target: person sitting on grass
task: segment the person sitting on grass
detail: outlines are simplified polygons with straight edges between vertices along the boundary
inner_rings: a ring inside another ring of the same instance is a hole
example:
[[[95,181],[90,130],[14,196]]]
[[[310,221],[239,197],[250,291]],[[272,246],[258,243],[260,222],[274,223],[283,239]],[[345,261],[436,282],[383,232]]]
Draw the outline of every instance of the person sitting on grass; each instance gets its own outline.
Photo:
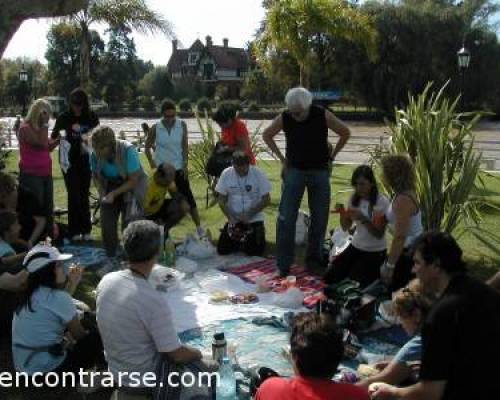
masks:
[[[42,234],[46,227],[47,218],[44,215],[43,209],[36,195],[29,189],[22,185],[18,185],[13,175],[4,172],[0,172],[0,209],[10,210],[16,212],[21,227],[19,245],[20,247],[29,249],[41,239]]]
[[[354,225],[355,229],[350,245],[332,261],[324,277],[325,282],[329,284],[339,282],[346,278],[352,279],[359,282],[362,288],[368,286],[380,277],[380,268],[386,259],[387,251],[387,243],[385,235],[385,215],[390,203],[388,199],[378,191],[377,183],[372,168],[367,165],[360,165],[354,171],[351,178],[351,184],[355,191],[349,201],[347,210],[340,209],[340,221],[343,231],[349,231]]]
[[[27,288],[14,315],[12,331],[12,348],[15,370],[31,376],[36,373],[46,374],[52,371],[60,376],[65,372],[77,373],[81,368],[86,369],[96,366],[102,367],[106,365],[100,336],[96,328],[82,323],[71,295],[82,277],[82,268],[72,265],[66,274],[63,262],[72,258],[71,254],[62,254],[54,247],[38,243],[26,256],[23,264],[29,274]]]
[[[383,382],[394,385],[398,385],[406,383],[413,383],[417,380],[414,372],[420,364],[422,348],[422,340],[420,334],[420,329],[424,321],[426,316],[432,305],[433,301],[429,296],[423,293],[421,284],[417,279],[413,279],[407,286],[394,293],[392,303],[394,315],[398,318],[403,328],[412,338],[406,343],[389,363],[379,363],[374,366],[379,372],[357,383],[357,385],[368,389],[369,385],[374,382]]]
[[[190,207],[188,203],[184,198],[177,190],[175,183],[175,168],[170,164],[162,162],[154,172],[153,176],[149,178],[145,199],[145,218],[154,221],[159,224],[164,226],[165,239],[169,234],[169,230],[178,223],[190,211]],[[170,194],[171,198],[166,198],[167,192]]]
[[[490,363],[500,359],[500,294],[489,286],[467,274],[460,247],[452,236],[443,232],[427,232],[416,239],[413,249],[414,271],[426,293],[431,293],[437,297],[422,326],[422,358],[418,383],[407,387],[397,387],[381,382],[375,382],[370,385],[369,390],[373,399],[403,399],[448,400],[463,399],[488,400],[497,397],[498,391],[498,369]]]
[[[12,246],[18,239],[20,228],[15,212],[3,209],[0,213],[0,278],[8,280],[9,276],[13,281],[14,286],[10,287],[0,288],[0,305],[0,336],[5,337],[10,336],[11,332],[12,320],[13,314],[18,304],[18,293],[11,293],[22,290],[25,286],[28,273],[22,268],[22,262],[26,254],[25,252],[17,254]]]
[[[27,252],[16,253],[15,249],[12,246],[18,241],[21,228],[16,213],[8,210],[0,210],[0,269],[3,271],[8,271],[12,273],[19,273],[22,269],[22,263]]]
[[[144,374],[153,372],[165,362],[183,366],[202,360],[202,353],[198,350],[181,343],[174,324],[172,311],[164,294],[158,291],[149,283],[148,278],[160,255],[161,243],[161,230],[153,221],[142,220],[130,223],[124,232],[122,242],[128,261],[128,269],[109,273],[102,279],[97,288],[97,323],[102,336],[110,371],[114,377],[123,376],[122,385],[113,399],[128,399],[130,395],[139,395],[141,399],[152,399],[152,388],[145,386]],[[137,375],[137,379],[132,378],[131,372]],[[170,368],[162,368],[164,372]],[[164,379],[157,376],[158,381]]]
[[[270,203],[271,186],[267,177],[259,168],[250,165],[250,159],[248,154],[236,150],[233,154],[233,166],[224,170],[215,188],[218,195],[219,206],[228,220],[221,232],[217,249],[219,254],[227,254],[241,250],[248,255],[255,256],[261,256],[264,252],[266,243],[265,238],[264,216],[262,212]]]
[[[256,395],[256,400],[282,400],[297,399],[318,400],[331,399],[354,400],[369,400],[369,395],[366,389],[349,384],[333,382],[332,379],[344,354],[344,349],[341,332],[335,327],[335,323],[331,317],[325,314],[319,314],[311,312],[299,314],[295,317],[290,338],[291,352],[295,376],[291,378],[272,377],[267,379],[259,388]]]

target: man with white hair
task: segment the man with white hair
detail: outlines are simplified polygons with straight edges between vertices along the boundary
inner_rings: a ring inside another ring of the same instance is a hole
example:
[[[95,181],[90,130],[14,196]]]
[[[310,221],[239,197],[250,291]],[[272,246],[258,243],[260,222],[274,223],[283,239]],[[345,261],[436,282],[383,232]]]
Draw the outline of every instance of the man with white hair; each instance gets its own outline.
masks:
[[[298,87],[289,90],[285,98],[287,110],[280,114],[262,134],[265,142],[282,163],[282,172],[283,186],[277,226],[277,265],[281,276],[287,276],[294,259],[294,250],[295,226],[299,209],[305,189],[307,189],[311,219],[306,256],[306,267],[313,268],[320,266],[323,243],[328,222],[330,198],[330,173],[329,166],[351,136],[349,128],[329,111],[321,107],[312,104],[312,95],[306,88]],[[286,155],[282,154],[273,137],[283,130],[285,134],[286,144]],[[334,148],[328,140],[328,128],[340,137]]]

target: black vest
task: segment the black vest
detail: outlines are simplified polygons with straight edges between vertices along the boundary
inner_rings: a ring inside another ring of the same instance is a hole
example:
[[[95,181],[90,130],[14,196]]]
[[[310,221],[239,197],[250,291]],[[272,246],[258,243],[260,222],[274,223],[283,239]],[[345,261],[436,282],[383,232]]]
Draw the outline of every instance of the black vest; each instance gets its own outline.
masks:
[[[325,109],[318,106],[313,105],[310,109],[307,119],[303,121],[296,121],[287,110],[282,115],[283,124],[286,140],[286,157],[289,165],[295,168],[303,170],[312,169],[323,169],[328,168],[329,157],[328,142],[328,128],[326,122]]]

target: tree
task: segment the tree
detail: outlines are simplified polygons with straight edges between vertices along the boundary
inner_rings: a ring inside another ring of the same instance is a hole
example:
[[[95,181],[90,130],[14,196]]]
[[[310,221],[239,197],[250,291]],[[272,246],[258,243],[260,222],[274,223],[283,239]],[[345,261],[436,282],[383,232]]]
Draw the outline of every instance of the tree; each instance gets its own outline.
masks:
[[[5,104],[10,106],[13,104],[21,105],[24,100],[29,100],[29,98],[38,98],[47,94],[46,76],[47,70],[45,66],[38,61],[22,58],[18,58],[14,60],[4,59],[0,61],[0,69],[2,76],[0,81],[3,81],[3,87],[0,96]],[[28,80],[25,82],[20,82],[19,77],[19,71],[24,67],[28,75]]]
[[[88,87],[90,80],[90,45],[91,41],[90,32],[90,26],[95,23],[101,23],[106,24],[111,28],[123,27],[145,33],[150,33],[159,31],[169,36],[173,36],[172,30],[170,24],[158,13],[148,8],[144,0],[89,0],[87,7],[70,18],[77,23],[78,23],[82,31],[82,37],[80,51],[81,62],[80,65],[80,82],[82,87]]]
[[[22,1],[0,1],[0,8],[2,12],[0,19],[0,58],[1,58],[10,40],[22,23],[24,21],[31,18],[56,17],[65,16],[79,11],[87,6],[88,0],[46,0],[42,1],[36,0],[24,0]]]
[[[408,100],[407,92],[421,93],[430,80],[440,87],[451,78],[451,84],[446,87],[447,92],[455,96],[460,93],[461,87],[456,55],[457,50],[464,44],[472,53],[472,61],[467,72],[466,87],[466,103],[474,107],[483,107],[485,103],[492,103],[497,96],[500,85],[500,45],[494,32],[481,17],[472,18],[468,7],[461,5],[457,6],[448,1],[407,0],[400,3],[382,3],[374,1],[365,3],[362,8],[365,13],[371,15],[378,32],[378,59],[374,61],[366,58],[362,46],[343,40],[330,44],[328,49],[334,59],[341,57],[343,62],[335,63],[335,74],[340,80],[344,88],[349,88],[368,105],[378,108],[388,113],[392,113],[395,106],[404,107]]]
[[[79,26],[74,23],[62,22],[58,24],[52,25],[47,36],[48,42],[47,50],[45,54],[48,64],[48,76],[50,93],[58,95],[67,95],[72,89],[76,88],[79,84],[80,47],[81,37],[81,31]],[[91,69],[94,74],[100,68],[101,60],[104,50],[104,43],[97,31],[91,31]],[[93,90],[89,91],[94,95]]]
[[[137,82],[143,77],[139,75],[138,66],[140,64],[142,70],[144,67],[144,63],[139,63],[134,42],[130,36],[131,32],[130,28],[124,26],[109,29],[110,37],[103,59],[103,65],[98,78],[102,90],[102,94],[106,101],[112,104],[116,104],[137,97]]]
[[[310,75],[312,66],[318,59],[318,53],[312,49],[327,40],[334,41],[340,39],[346,39],[358,43],[362,43],[371,57],[375,58],[376,33],[368,15],[362,13],[356,8],[343,0],[283,0],[267,2],[268,8],[259,41],[259,50],[263,59],[269,52],[280,51],[286,52],[292,56],[299,65],[300,73],[300,84],[305,87],[310,87]]]
[[[138,88],[139,92],[143,95],[148,96],[152,96],[158,99],[163,99],[167,97],[173,97],[174,89],[166,66],[160,66],[154,68],[144,75],[144,77],[139,81]]]

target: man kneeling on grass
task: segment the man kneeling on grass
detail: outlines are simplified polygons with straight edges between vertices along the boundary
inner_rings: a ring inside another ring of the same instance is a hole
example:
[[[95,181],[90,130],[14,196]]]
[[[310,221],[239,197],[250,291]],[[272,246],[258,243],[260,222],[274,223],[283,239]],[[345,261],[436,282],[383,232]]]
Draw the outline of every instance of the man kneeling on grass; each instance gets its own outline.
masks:
[[[123,245],[128,261],[128,269],[109,273],[102,279],[97,288],[97,319],[110,371],[120,387],[114,398],[121,400],[134,396],[151,400],[154,388],[149,387],[151,374],[156,372],[157,383],[164,382],[162,391],[170,389],[164,372],[189,364],[190,369],[208,369],[207,363],[197,363],[203,358],[200,351],[182,344],[177,334],[169,305],[164,294],[156,290],[147,280],[159,256],[161,245],[161,230],[154,222],[142,220],[130,223],[123,235]]]
[[[148,179],[148,187],[146,193],[145,202],[144,206],[146,219],[151,220],[159,224],[164,226],[165,239],[169,234],[169,230],[174,226],[179,223],[182,218],[190,211],[190,207],[183,195],[178,192],[175,182],[175,169],[170,163],[161,163],[154,172],[153,176]],[[166,198],[168,192],[171,198]]]
[[[218,244],[218,254],[227,254],[241,250],[248,255],[255,256],[261,256],[265,249],[265,234],[263,209],[270,204],[270,197],[271,185],[265,174],[258,168],[250,165],[250,159],[248,155],[237,150],[233,155],[233,166],[224,170],[215,189],[217,193],[220,207],[228,220],[221,232]]]

